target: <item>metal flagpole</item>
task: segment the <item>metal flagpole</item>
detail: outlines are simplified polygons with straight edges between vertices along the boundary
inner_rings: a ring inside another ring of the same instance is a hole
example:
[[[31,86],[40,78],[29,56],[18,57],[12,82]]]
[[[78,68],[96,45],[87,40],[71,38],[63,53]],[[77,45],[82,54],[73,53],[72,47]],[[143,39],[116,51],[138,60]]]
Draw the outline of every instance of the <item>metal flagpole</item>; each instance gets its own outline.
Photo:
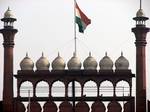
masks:
[[[140,10],[142,7],[142,0],[140,0]]]
[[[77,50],[77,43],[76,30],[76,0],[74,0],[74,52],[76,56]],[[73,79],[72,84],[72,91],[73,103],[72,101],[73,105],[73,112],[75,112],[75,82]]]
[[[77,51],[77,43],[76,30],[76,0],[74,0],[74,51],[75,55]]]
[[[29,101],[28,106],[28,112],[30,112],[31,108],[30,107],[30,100],[31,102],[30,95],[30,90],[28,90],[28,103]]]
[[[124,108],[124,86],[123,88],[123,110]]]

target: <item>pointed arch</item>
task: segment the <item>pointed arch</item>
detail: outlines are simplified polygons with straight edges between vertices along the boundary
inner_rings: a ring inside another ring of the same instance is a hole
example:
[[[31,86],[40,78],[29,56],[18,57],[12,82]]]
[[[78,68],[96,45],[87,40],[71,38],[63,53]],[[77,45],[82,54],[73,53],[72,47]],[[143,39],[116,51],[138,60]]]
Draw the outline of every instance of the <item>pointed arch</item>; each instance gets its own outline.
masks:
[[[44,81],[41,81],[37,83],[36,88],[36,96],[39,97],[48,97],[49,95],[49,84],[48,83]]]
[[[51,93],[53,97],[64,97],[65,95],[65,86],[63,82],[59,81],[55,81],[52,85],[51,88],[52,86],[51,91]]]
[[[129,96],[130,94],[130,88],[129,83],[123,80],[119,81],[116,85],[116,89],[115,87],[116,92],[116,96]]]
[[[99,93],[100,91],[100,96],[113,96],[114,92],[114,88],[112,82],[107,80],[105,81],[104,81],[100,84]]]
[[[29,81],[25,81],[23,82],[22,82],[20,86],[20,91],[19,89],[20,93],[20,96],[23,97],[29,97],[29,91],[30,93],[30,97],[33,97],[33,84]]]
[[[87,81],[84,85],[83,91],[83,95],[90,96],[97,96],[97,85],[94,81],[90,80],[91,81]]]

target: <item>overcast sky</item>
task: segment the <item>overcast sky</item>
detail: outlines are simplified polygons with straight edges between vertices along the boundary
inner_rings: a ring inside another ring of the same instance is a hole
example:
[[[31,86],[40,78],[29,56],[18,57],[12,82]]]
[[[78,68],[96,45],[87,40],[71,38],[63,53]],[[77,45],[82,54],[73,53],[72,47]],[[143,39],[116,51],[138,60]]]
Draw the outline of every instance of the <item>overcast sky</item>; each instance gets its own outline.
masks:
[[[0,18],[2,18],[9,5],[11,11],[12,9],[17,20],[14,25],[19,31],[16,35],[15,39],[14,56],[14,74],[20,69],[19,64],[21,60],[25,57],[26,52],[28,52],[30,57],[32,58],[34,62],[41,56],[42,50],[51,63],[57,55],[58,50],[61,56],[65,59],[66,62],[71,58],[74,50],[74,0],[0,0]],[[78,33],[78,26],[77,29],[77,53],[83,63],[83,61],[88,55],[89,50],[92,52],[92,56],[96,58],[99,63],[102,58],[107,50],[109,56],[114,62],[121,54],[122,50],[124,55],[129,61],[130,65],[129,69],[130,68],[134,74],[135,72],[135,47],[134,43],[135,41],[135,37],[131,30],[132,27],[135,27],[135,23],[132,19],[136,14],[136,13],[139,8],[139,0],[77,0],[78,4],[81,9],[91,20],[91,24],[87,28],[83,34]],[[0,44],[1,42],[0,52],[0,98],[2,98],[3,70],[3,45],[2,47],[3,38],[0,34]],[[147,36],[147,72],[147,84],[150,85],[150,37],[150,32]],[[150,0],[143,0],[143,4],[142,6],[146,15],[146,16],[150,17]],[[0,21],[0,28],[3,28],[3,23]],[[148,90],[148,97],[150,100],[150,89]],[[150,21],[147,21],[147,26],[150,26]],[[149,88],[150,86],[146,86]]]

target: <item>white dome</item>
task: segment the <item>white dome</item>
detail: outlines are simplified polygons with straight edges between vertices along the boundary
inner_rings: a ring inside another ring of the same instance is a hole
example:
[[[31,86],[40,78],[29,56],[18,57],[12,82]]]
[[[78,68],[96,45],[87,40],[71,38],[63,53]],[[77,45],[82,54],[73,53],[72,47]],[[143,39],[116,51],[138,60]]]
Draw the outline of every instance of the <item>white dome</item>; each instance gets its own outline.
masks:
[[[100,69],[101,70],[112,70],[113,68],[113,62],[110,58],[110,57],[107,56],[107,51],[105,55],[102,59],[101,59],[99,63]]]
[[[7,10],[4,14],[4,18],[14,18],[14,16],[12,12],[9,8],[9,6]]]
[[[49,70],[50,63],[49,62],[47,58],[43,56],[45,55],[42,53],[42,56],[37,60],[36,65],[37,70]]]
[[[33,70],[34,65],[33,61],[29,58],[27,53],[26,52],[26,57],[20,62],[20,66],[21,70]]]
[[[68,61],[67,65],[69,70],[80,70],[81,68],[81,64],[80,60],[76,55],[76,53],[74,53],[72,58]]]
[[[129,67],[129,62],[123,55],[123,53],[121,53],[121,56],[116,60],[115,65],[116,69],[119,70],[127,70]]]
[[[97,63],[96,59],[91,56],[91,52],[90,52],[88,57],[87,57],[83,63],[84,69],[87,70],[96,70],[97,68]]]
[[[136,17],[145,17],[145,15],[143,11],[143,9],[139,9],[137,13],[136,12]]]
[[[65,62],[62,57],[61,58],[58,52],[58,56],[53,60],[52,65],[52,69],[55,70],[64,70],[65,68],[65,64],[66,66]]]

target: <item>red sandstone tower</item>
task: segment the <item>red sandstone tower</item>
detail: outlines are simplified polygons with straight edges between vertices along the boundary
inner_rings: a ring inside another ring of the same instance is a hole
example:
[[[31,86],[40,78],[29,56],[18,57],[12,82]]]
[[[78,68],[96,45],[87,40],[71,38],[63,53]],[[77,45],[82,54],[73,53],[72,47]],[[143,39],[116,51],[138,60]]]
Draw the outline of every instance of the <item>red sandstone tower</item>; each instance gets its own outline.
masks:
[[[11,11],[8,7],[8,9],[5,13],[4,16],[5,17],[0,20],[4,22],[4,28],[0,30],[0,33],[2,33],[4,40],[3,44],[4,48],[4,78],[3,83],[4,81],[3,86],[3,106],[4,112],[12,112],[13,108],[13,53],[14,41],[14,37],[17,32],[17,29],[14,29],[13,26],[14,21],[16,21],[16,20],[13,16]]]
[[[147,31],[148,33],[150,29],[146,27],[146,23],[145,25],[146,20],[150,19],[144,15],[143,11],[140,6],[140,8],[137,13],[136,15],[137,16],[133,18],[136,22],[136,27],[132,28],[132,31],[135,35],[136,39],[135,43],[136,47],[136,112],[146,112],[146,107],[147,109],[146,104],[146,60],[145,60],[146,58],[145,47],[147,43],[146,41],[146,37]]]

